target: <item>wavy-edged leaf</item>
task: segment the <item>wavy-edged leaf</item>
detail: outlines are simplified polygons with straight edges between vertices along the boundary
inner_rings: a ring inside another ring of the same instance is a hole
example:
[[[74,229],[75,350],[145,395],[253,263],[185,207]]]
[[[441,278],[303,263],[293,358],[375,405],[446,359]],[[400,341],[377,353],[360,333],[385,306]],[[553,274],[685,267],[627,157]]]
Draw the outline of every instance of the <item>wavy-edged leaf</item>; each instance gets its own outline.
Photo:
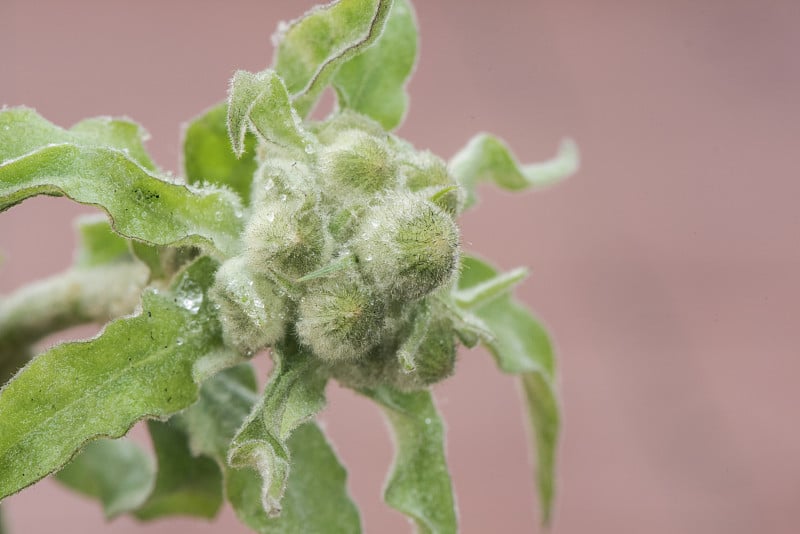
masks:
[[[413,8],[409,0],[395,0],[382,33],[375,43],[339,67],[333,79],[333,84],[337,92],[339,105],[344,108],[352,109],[369,116],[378,122],[387,130],[391,130],[401,125],[406,113],[409,99],[405,86],[413,70],[417,55],[418,43],[418,28]]]
[[[449,471],[446,463],[444,443],[444,425],[436,409],[431,392],[427,390],[406,393],[384,387],[373,390],[361,391],[381,405],[389,421],[393,432],[396,452],[393,466],[384,490],[384,498],[389,505],[413,519],[420,533],[439,534],[456,533],[458,528],[455,503]]]
[[[171,423],[151,420],[147,422],[156,455],[158,467],[154,487],[144,503],[135,512],[136,517],[143,520],[148,520],[175,515],[193,516],[210,519],[216,516],[223,502],[221,473],[216,463],[209,457],[191,455],[186,434]]]
[[[276,48],[273,64],[275,70],[283,79],[299,114],[304,117],[310,112],[322,92],[339,66],[354,57],[378,39],[384,27],[393,0],[341,0],[334,3],[313,8],[303,16],[287,24],[282,24],[273,38]]]
[[[242,145],[239,158],[235,153],[228,134],[227,117],[227,105],[223,103],[210,109],[189,123],[185,131],[183,146],[183,165],[188,183],[196,184],[210,183],[230,188],[241,197],[245,205],[249,204],[252,180],[257,167],[255,156],[256,141],[253,135],[247,135]]]
[[[133,259],[130,250],[128,241],[114,232],[105,216],[94,214],[79,217],[76,221],[78,237],[78,244],[75,265],[82,268],[93,267],[121,261],[129,261]]]
[[[259,401],[254,407],[233,439],[228,454],[228,462],[232,467],[254,469],[262,479],[261,499],[263,508],[269,516],[278,516],[281,511],[281,500],[285,491],[290,469],[290,452],[286,443],[293,430],[316,415],[325,405],[324,389],[327,379],[320,371],[316,360],[292,342],[285,342],[274,348],[273,353],[275,364],[271,377]]]
[[[239,247],[239,238],[243,223],[239,198],[229,191],[213,187],[188,186],[164,180],[116,146],[64,130],[48,122],[31,110],[22,107],[0,111],[0,211],[40,194],[66,196],[80,203],[101,207],[110,215],[115,231],[124,236],[158,245],[199,245],[223,255],[234,255]]]
[[[290,101],[289,95],[283,81],[275,71],[269,69],[256,74],[245,71],[236,71],[230,83],[227,120],[230,140],[236,155],[241,156],[246,148],[246,134],[249,129],[265,141],[273,143],[288,150],[304,155],[313,151],[313,140],[304,129],[300,119]]]
[[[507,373],[520,375],[526,400],[528,414],[536,442],[537,472],[537,483],[540,496],[543,522],[548,523],[551,517],[555,488],[555,460],[560,424],[559,408],[555,384],[555,359],[549,336],[543,327],[527,310],[506,294],[476,307],[471,310],[484,322],[493,334],[492,339],[484,342],[495,358],[500,369]],[[466,291],[498,277],[497,271],[486,263],[473,257],[464,256],[462,260],[462,268],[458,286],[460,291]]]
[[[88,441],[101,437],[120,437],[136,421],[145,417],[163,417],[187,407],[197,398],[198,387],[196,380],[199,370],[213,367],[213,361],[235,358],[223,345],[220,327],[206,292],[212,282],[217,263],[205,256],[189,266],[177,279],[169,291],[150,291],[143,294],[141,314],[111,322],[101,334],[92,340],[59,345],[38,356],[0,390],[0,498],[15,493],[61,467]]]
[[[135,510],[143,504],[153,488],[155,477],[155,466],[151,457],[139,446],[124,438],[114,440],[100,440],[90,443],[65,467],[55,475],[56,480],[76,492],[100,500],[107,520]]]
[[[570,139],[562,140],[557,156],[545,162],[523,165],[519,164],[509,147],[500,139],[490,134],[482,133],[472,138],[466,146],[452,158],[449,164],[450,171],[467,192],[464,210],[472,206],[476,201],[476,188],[480,181],[490,181],[507,190],[515,191],[546,186],[571,176],[579,169],[579,154],[576,144]]]
[[[281,516],[272,518],[267,515],[262,504],[262,480],[256,472],[250,469],[236,469],[229,466],[226,461],[229,444],[244,420],[258,401],[255,376],[251,365],[244,364],[221,372],[202,385],[199,401],[177,418],[189,434],[191,447],[195,454],[206,454],[217,459],[222,467],[228,499],[242,521],[258,532],[269,534],[302,532],[311,534],[344,533],[357,533],[361,531],[358,511],[349,497],[346,487],[346,473],[321,431],[312,421],[297,428],[288,441],[287,445],[291,455],[292,465],[285,493],[281,502]]]

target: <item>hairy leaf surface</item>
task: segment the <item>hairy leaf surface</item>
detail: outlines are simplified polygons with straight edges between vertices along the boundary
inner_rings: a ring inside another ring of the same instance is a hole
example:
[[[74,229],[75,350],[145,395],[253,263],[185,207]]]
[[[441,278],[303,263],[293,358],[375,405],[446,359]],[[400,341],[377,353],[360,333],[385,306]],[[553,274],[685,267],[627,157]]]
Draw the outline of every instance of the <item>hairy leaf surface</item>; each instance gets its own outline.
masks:
[[[202,258],[190,266],[176,280],[170,291],[162,292],[151,291],[144,294],[141,314],[111,322],[101,334],[92,340],[59,345],[37,357],[0,390],[0,498],[16,492],[64,465],[86,442],[101,437],[118,437],[125,433],[135,421],[145,417],[163,417],[187,407],[196,399],[198,390],[193,369],[210,366],[207,360],[233,358],[223,346],[220,329],[206,291],[212,282],[216,264],[208,258]]]
[[[135,511],[136,518],[147,520],[174,515],[184,515],[212,519],[218,512],[223,502],[221,473],[216,463],[209,457],[191,455],[186,434],[171,423],[151,420],[147,422],[156,455],[158,466],[154,489],[142,506]]]
[[[323,89],[327,86],[338,67],[376,41],[382,32],[393,0],[341,0],[327,5],[313,8],[302,17],[280,27],[274,38],[276,45],[274,68],[283,79],[299,114],[304,117],[310,112]]]
[[[101,140],[61,129],[46,121],[33,111],[24,107],[0,111],[0,211],[40,194],[66,196],[78,202],[103,208],[111,218],[114,229],[123,236],[159,245],[187,244],[203,246],[224,255],[234,254],[239,246],[238,239],[242,226],[239,199],[229,191],[211,187],[204,188],[174,183],[163,179],[134,158],[131,151],[119,148],[120,142],[115,136],[106,144]]]
[[[227,187],[239,194],[245,204],[249,203],[252,178],[256,170],[255,151],[256,142],[252,134],[247,134],[241,147],[240,158],[236,156],[228,134],[227,117],[227,105],[223,103],[215,106],[189,123],[185,133],[183,148],[183,163],[188,183],[200,185],[206,183]]]
[[[471,207],[476,201],[476,188],[481,181],[488,181],[508,190],[515,191],[546,186],[568,177],[578,171],[579,157],[577,147],[574,142],[568,139],[562,142],[557,155],[550,160],[540,163],[521,165],[506,144],[496,137],[485,133],[481,133],[472,138],[465,148],[455,155],[451,160],[449,166],[453,175],[466,190],[466,201],[463,209]]]
[[[457,532],[457,519],[450,475],[446,462],[444,446],[444,427],[429,390],[406,393],[384,387],[362,392],[380,404],[388,419],[393,432],[396,452],[393,466],[385,487],[384,498],[389,505],[413,519],[419,532],[427,534],[449,534]]]
[[[311,421],[302,425],[292,434],[287,443],[292,464],[285,493],[281,502],[282,510],[279,517],[269,517],[262,506],[262,479],[254,470],[231,468],[226,461],[229,445],[236,432],[259,399],[252,367],[248,363],[224,371],[207,381],[201,389],[199,401],[178,417],[181,425],[189,433],[192,451],[215,457],[222,467],[227,495],[240,519],[256,531],[267,534],[305,532],[319,534],[330,532],[353,533],[361,532],[358,513],[346,490],[346,473],[316,424]]]
[[[537,473],[537,483],[541,501],[542,519],[546,524],[551,516],[555,487],[555,459],[560,423],[559,407],[555,387],[555,364],[552,345],[546,331],[527,310],[506,294],[471,309],[487,326],[493,335],[491,341],[483,341],[495,358],[500,369],[507,373],[520,375],[525,396],[530,421],[536,441]],[[463,257],[459,290],[466,291],[498,277],[497,271],[485,262],[472,257]]]
[[[353,58],[344,63],[335,74],[333,84],[337,92],[339,104],[342,108],[349,108],[371,117],[381,124],[385,130],[392,130],[400,125],[406,113],[409,99],[405,86],[413,70],[417,55],[418,41],[418,31],[413,8],[408,0],[395,0],[390,12],[383,32],[375,43]]]
[[[135,510],[143,504],[153,488],[155,479],[155,466],[151,457],[136,444],[124,438],[114,440],[102,439],[88,444],[69,464],[56,474],[55,478],[69,488],[84,495],[99,499],[107,519]]]

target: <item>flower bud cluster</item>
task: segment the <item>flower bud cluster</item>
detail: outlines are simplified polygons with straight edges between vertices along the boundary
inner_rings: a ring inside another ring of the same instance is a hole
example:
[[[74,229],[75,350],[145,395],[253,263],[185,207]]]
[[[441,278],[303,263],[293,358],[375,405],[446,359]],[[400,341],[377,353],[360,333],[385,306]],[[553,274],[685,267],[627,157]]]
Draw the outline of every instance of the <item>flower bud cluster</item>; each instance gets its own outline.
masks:
[[[259,148],[260,166],[253,182],[251,216],[245,230],[243,255],[227,260],[219,270],[212,295],[219,308],[227,342],[246,354],[275,344],[286,336],[293,336],[328,367],[337,380],[359,388],[388,384],[404,389],[422,388],[451,374],[455,359],[455,337],[446,310],[439,302],[448,292],[459,258],[459,232],[454,220],[463,200],[462,191],[449,174],[443,161],[428,152],[419,152],[372,121],[355,113],[343,112],[326,121],[310,125],[316,144],[303,160],[281,148],[266,144]]]

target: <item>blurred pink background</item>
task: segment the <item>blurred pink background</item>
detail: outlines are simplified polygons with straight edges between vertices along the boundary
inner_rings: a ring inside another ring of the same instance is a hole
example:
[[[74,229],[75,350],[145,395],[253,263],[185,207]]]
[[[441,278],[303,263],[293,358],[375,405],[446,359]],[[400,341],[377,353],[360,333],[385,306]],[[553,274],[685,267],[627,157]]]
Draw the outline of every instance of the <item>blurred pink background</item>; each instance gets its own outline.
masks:
[[[574,136],[582,149],[583,169],[577,177],[547,192],[513,196],[485,187],[481,206],[462,220],[466,246],[507,268],[530,264],[533,275],[517,292],[550,326],[558,343],[565,425],[559,460],[559,491],[553,533],[784,533],[798,532],[797,506],[800,501],[800,430],[797,425],[800,303],[799,177],[797,159],[800,148],[800,3],[793,1],[493,1],[416,1],[423,39],[408,118],[400,133],[417,145],[450,157],[479,129],[505,137],[522,159],[532,161],[552,156],[562,135]],[[261,70],[272,59],[269,37],[279,20],[297,16],[314,1],[1,1],[0,6],[0,104],[32,106],[63,127],[89,116],[126,114],[151,131],[150,149],[162,166],[178,171],[179,125],[225,96],[227,80],[235,69]],[[464,533],[538,531],[538,515],[521,404],[512,378],[498,374],[487,353],[463,351],[456,376],[435,390],[448,426],[448,450]],[[391,458],[390,440],[376,408],[349,392],[332,387],[323,419],[350,473],[350,486],[369,533],[409,533],[405,519],[379,502],[380,489]],[[74,241],[70,219],[89,210],[62,199],[39,198],[0,215],[0,294],[68,266]],[[46,481],[5,501],[14,533],[105,532],[117,533],[246,532],[227,509],[216,526],[193,520],[167,520],[143,527],[125,517],[105,526],[99,506]]]

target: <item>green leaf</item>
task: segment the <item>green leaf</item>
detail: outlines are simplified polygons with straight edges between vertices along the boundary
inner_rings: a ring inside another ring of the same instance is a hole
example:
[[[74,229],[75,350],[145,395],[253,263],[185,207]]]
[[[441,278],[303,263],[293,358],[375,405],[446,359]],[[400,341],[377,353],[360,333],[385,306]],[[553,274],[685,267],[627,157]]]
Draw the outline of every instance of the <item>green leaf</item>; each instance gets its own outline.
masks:
[[[76,222],[78,233],[78,245],[75,265],[82,268],[93,267],[121,261],[129,261],[133,259],[131,255],[128,241],[116,234],[114,232],[105,216],[93,214],[79,217]]]
[[[11,531],[7,528],[4,518],[3,508],[4,507],[0,506],[0,534],[7,534]]]
[[[42,194],[59,196],[64,195],[78,202],[102,207],[109,215],[115,231],[123,236],[158,245],[199,245],[226,256],[237,253],[243,223],[239,199],[229,191],[217,188],[189,186],[164,180],[117,147],[54,126],[29,109],[14,108],[0,111],[0,212],[30,197]]]
[[[574,142],[568,139],[562,141],[558,154],[552,159],[541,163],[520,165],[511,151],[503,141],[489,134],[482,133],[477,135],[458,153],[452,158],[449,165],[451,172],[458,182],[465,188],[466,194],[465,210],[476,203],[476,188],[480,181],[490,181],[507,190],[518,191],[532,187],[537,188],[551,184],[571,176],[579,169],[579,155],[577,147]]]
[[[228,111],[228,131],[235,154],[240,157],[246,148],[245,140],[248,129],[252,131],[265,141],[273,143],[288,150],[303,155],[313,152],[313,140],[303,128],[300,118],[293,108],[282,79],[272,69],[256,74],[241,70],[235,73],[230,85]]]
[[[227,495],[240,519],[257,532],[272,534],[304,532],[311,534],[360,532],[360,522],[357,510],[347,494],[346,485],[346,473],[318,427],[312,422],[302,425],[292,434],[287,444],[293,464],[282,503],[282,511],[280,517],[270,518],[264,510],[261,497],[262,479],[253,469],[233,469],[226,462],[228,448],[233,437],[258,400],[255,378],[251,364],[244,364],[221,372],[202,385],[199,401],[177,418],[189,434],[191,448],[195,454],[206,454],[217,459],[223,470]]]
[[[170,423],[151,420],[147,423],[157,457],[158,467],[155,484],[152,492],[142,506],[136,510],[135,516],[140,519],[147,520],[174,515],[184,515],[211,519],[216,516],[222,504],[222,480],[219,467],[212,459],[205,456],[193,456],[189,450],[188,439],[184,431]]]
[[[95,144],[99,146],[107,146],[121,150],[133,160],[143,167],[152,171],[156,170],[156,166],[148,154],[143,144],[149,137],[148,133],[142,129],[140,125],[126,119],[115,119],[108,117],[97,117],[84,120],[76,124],[71,128],[69,133],[86,141],[78,144]]]
[[[124,438],[116,440],[100,440],[90,443],[63,469],[57,473],[55,479],[74,491],[101,501],[107,519],[135,510],[146,500],[153,487],[155,476],[155,468],[152,458],[136,444]]]
[[[290,469],[290,453],[286,442],[294,429],[315,416],[325,405],[324,390],[327,379],[320,371],[315,359],[292,342],[284,342],[273,349],[275,364],[270,381],[259,401],[254,407],[233,439],[228,454],[228,463],[233,467],[254,469],[262,479],[261,501],[265,511],[271,516],[278,516],[281,511],[281,500],[285,491]]]
[[[373,45],[342,65],[333,77],[333,84],[336,89],[340,107],[349,108],[371,117],[381,124],[385,130],[391,130],[399,126],[405,116],[409,98],[405,88],[416,61],[418,45],[418,30],[413,8],[408,0],[395,0],[390,12],[383,32]]]
[[[497,297],[507,294],[510,289],[520,282],[527,276],[528,272],[527,268],[517,268],[512,271],[498,275],[462,290],[457,290],[453,292],[453,296],[456,303],[463,308],[467,309],[479,306]]]
[[[394,463],[384,490],[384,498],[389,505],[413,519],[419,532],[427,534],[457,533],[457,517],[450,476],[446,462],[444,446],[444,427],[430,392],[426,390],[407,393],[385,388],[361,391],[381,405],[390,423],[393,432],[396,451]]]
[[[230,188],[240,196],[245,204],[249,204],[252,180],[257,167],[255,159],[255,137],[248,134],[241,148],[241,155],[237,158],[228,135],[227,116],[227,106],[223,103],[212,108],[199,117],[190,122],[185,132],[183,147],[183,162],[187,180],[190,184],[199,184],[208,183]]]
[[[340,65],[357,55],[378,39],[382,31],[392,4],[392,0],[341,0],[334,3],[312,9],[302,17],[279,28],[274,38],[276,46],[274,69],[283,79],[299,114],[304,118],[308,114]]]
[[[59,345],[37,357],[0,390],[0,498],[15,493],[61,467],[88,441],[101,437],[118,437],[124,434],[134,422],[145,417],[163,417],[185,408],[197,398],[198,387],[196,379],[201,369],[211,367],[215,361],[234,357],[223,347],[220,327],[206,292],[212,282],[217,263],[206,257],[195,262],[178,277],[169,291],[150,291],[143,294],[141,314],[111,322],[100,335],[92,340]]]
[[[494,336],[485,344],[495,358],[501,370],[507,373],[520,375],[527,403],[528,413],[537,444],[537,481],[541,502],[543,523],[548,523],[551,517],[555,488],[555,460],[560,424],[560,416],[555,384],[555,363],[552,345],[546,331],[530,313],[507,294],[489,301],[472,310],[487,326]],[[483,261],[470,257],[463,257],[458,291],[467,291],[497,277],[497,271]]]

